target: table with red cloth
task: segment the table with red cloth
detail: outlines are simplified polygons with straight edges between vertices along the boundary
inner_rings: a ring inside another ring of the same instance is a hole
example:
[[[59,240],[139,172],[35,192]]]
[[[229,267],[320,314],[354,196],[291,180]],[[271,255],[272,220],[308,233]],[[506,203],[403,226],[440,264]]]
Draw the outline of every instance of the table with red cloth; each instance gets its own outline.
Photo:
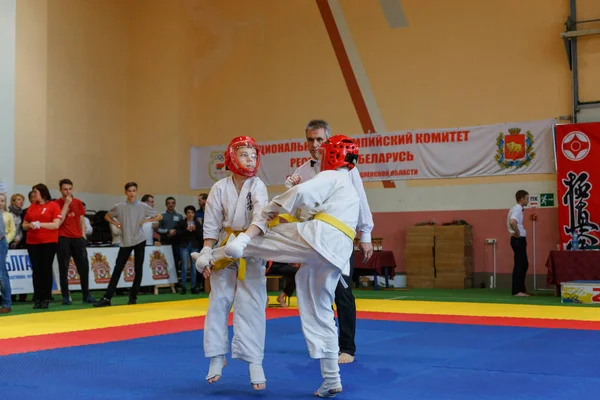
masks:
[[[374,275],[374,289],[378,290],[378,275],[382,275],[385,277],[386,287],[389,288],[389,278],[395,276],[395,272],[396,264],[393,252],[391,251],[374,251],[372,257],[367,262],[363,262],[363,253],[359,251],[354,251],[354,270],[356,276],[365,275]]]
[[[577,251],[567,250],[561,251],[551,251],[546,263],[547,271],[547,284],[555,284],[557,288],[556,293],[560,295],[560,286],[563,282],[567,282],[575,280],[600,280],[600,251],[586,250],[579,250]]]

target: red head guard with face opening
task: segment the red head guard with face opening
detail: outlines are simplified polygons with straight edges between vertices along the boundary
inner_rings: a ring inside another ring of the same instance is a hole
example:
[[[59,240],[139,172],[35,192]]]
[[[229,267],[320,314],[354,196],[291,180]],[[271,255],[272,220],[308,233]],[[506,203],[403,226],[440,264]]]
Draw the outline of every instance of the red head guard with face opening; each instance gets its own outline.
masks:
[[[338,168],[346,166],[351,170],[355,165],[358,158],[359,151],[359,147],[353,140],[346,136],[342,135],[336,135],[331,137],[328,141],[324,143],[320,146],[321,156],[321,171],[330,170],[334,170]]]
[[[227,168],[235,174],[250,177],[254,177],[258,171],[260,166],[260,151],[259,147],[253,138],[248,136],[240,136],[232,139],[225,152],[224,156],[225,160],[224,161]],[[237,158],[236,150],[241,147],[253,147],[256,151],[256,164],[254,168],[250,169],[243,166]]]

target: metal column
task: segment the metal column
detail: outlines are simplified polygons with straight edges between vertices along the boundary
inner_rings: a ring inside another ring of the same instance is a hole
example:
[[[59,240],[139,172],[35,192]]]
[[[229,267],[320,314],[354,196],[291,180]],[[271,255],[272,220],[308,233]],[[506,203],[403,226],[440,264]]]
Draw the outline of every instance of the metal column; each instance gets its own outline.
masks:
[[[588,108],[600,108],[600,101],[579,102],[579,83],[578,68],[577,45],[577,38],[585,36],[600,35],[600,29],[577,30],[577,24],[582,24],[600,22],[600,19],[577,21],[577,15],[576,0],[569,0],[570,14],[565,24],[567,30],[561,34],[564,41],[565,47],[569,61],[572,77],[572,122],[577,123],[579,113],[581,109]]]

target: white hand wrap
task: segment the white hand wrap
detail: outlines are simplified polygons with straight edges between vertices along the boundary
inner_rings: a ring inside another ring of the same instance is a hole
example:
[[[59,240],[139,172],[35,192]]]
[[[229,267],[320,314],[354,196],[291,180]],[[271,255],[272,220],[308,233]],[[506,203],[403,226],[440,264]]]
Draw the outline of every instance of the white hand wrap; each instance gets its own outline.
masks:
[[[196,263],[196,270],[200,273],[204,272],[205,267],[209,266],[211,261],[213,258],[213,251],[211,247],[206,246],[202,248],[201,253],[192,253],[192,259],[195,259]]]
[[[251,241],[250,237],[244,233],[240,233],[234,240],[229,240],[225,247],[225,253],[228,257],[236,259],[238,258],[242,258],[244,250]]]

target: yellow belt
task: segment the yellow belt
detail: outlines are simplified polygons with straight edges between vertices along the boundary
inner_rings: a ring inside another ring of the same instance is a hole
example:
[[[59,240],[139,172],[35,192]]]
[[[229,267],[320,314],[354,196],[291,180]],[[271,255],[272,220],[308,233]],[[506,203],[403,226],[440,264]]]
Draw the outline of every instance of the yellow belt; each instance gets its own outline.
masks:
[[[215,262],[215,265],[211,268],[214,270],[220,270],[225,268],[235,261],[238,261],[239,266],[238,269],[238,280],[244,280],[246,272],[246,263],[245,259],[241,258],[237,259],[228,258],[224,258]],[[245,231],[235,231],[230,228],[223,228],[227,233],[226,237],[222,243],[226,243],[229,238],[232,234],[238,235]]]
[[[331,225],[339,230],[345,234],[353,241],[356,235],[355,230],[351,228],[343,222],[332,216],[328,214],[324,213],[318,213],[312,218],[314,219],[322,221]]]
[[[318,213],[314,215],[313,219],[319,220],[328,224],[336,228],[348,236],[353,241],[356,235],[355,230],[351,228],[347,225],[338,219],[328,214],[324,213]],[[272,228],[280,224],[280,218],[286,221],[291,223],[296,222],[301,222],[296,218],[288,214],[280,214],[277,218],[273,220],[268,223],[269,228]]]
[[[279,225],[280,221],[280,219],[283,219],[289,223],[300,222],[300,220],[289,214],[279,214],[277,218],[268,222],[268,227],[271,228],[275,227],[275,226]]]

